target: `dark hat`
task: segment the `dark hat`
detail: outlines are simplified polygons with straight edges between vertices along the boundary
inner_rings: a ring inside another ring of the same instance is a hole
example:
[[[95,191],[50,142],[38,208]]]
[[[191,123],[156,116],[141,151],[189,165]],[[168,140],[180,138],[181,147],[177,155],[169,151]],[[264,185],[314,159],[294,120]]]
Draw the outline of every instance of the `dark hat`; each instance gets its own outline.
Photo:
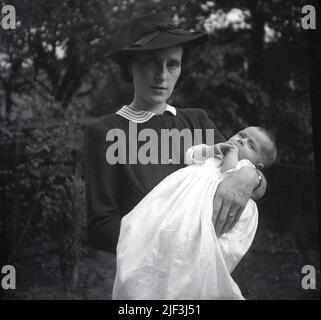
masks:
[[[128,53],[133,52],[158,49],[181,45],[189,44],[192,47],[197,46],[208,40],[208,36],[206,32],[195,32],[185,31],[177,28],[169,17],[164,13],[159,13],[135,17],[121,26],[114,40],[113,49],[106,56],[117,62],[121,62],[123,57],[125,57]]]

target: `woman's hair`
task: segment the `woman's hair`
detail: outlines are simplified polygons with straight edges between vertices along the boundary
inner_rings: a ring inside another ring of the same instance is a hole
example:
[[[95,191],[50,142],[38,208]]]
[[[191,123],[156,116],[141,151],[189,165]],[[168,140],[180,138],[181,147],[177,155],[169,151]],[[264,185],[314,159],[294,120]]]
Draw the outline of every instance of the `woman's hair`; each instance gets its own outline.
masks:
[[[188,44],[187,44],[183,46],[183,51],[181,67],[181,72],[180,77],[179,77],[175,86],[175,88],[177,88],[181,86],[191,72],[192,68],[192,64],[191,53],[194,48],[189,46]]]
[[[132,83],[133,81],[133,77],[131,71],[131,67],[132,63],[135,59],[136,54],[132,52],[127,52],[129,53],[122,55],[124,56],[119,59],[119,63],[122,79],[127,83]]]
[[[122,55],[124,56],[119,59],[119,63],[121,75],[123,79],[126,83],[132,83],[133,81],[133,77],[131,71],[131,66],[132,64],[141,53],[142,52],[136,51],[137,52],[131,51],[133,52],[127,52]],[[183,50],[181,66],[181,73],[179,78],[176,84],[176,87],[180,85],[184,80],[189,72],[191,67],[190,62],[190,58],[189,60],[191,49],[193,49],[187,46],[189,45],[184,45],[182,46]]]

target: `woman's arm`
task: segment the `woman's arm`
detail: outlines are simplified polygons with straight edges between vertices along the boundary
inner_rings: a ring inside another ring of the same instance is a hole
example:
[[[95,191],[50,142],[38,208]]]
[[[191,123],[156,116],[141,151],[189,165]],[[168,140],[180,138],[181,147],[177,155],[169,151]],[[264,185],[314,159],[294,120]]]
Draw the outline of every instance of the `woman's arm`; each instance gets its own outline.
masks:
[[[257,170],[256,171],[258,175],[259,182],[257,187],[256,187],[252,193],[252,194],[251,198],[256,201],[259,200],[265,195],[267,187],[267,183],[266,179],[264,175],[261,171]]]
[[[106,162],[106,151],[107,147],[106,136],[106,129],[101,123],[87,126],[85,133],[84,149],[85,159],[85,176],[86,188],[87,210],[87,222],[89,239],[94,248],[105,251],[115,253],[120,230],[121,214],[118,206],[120,194],[119,165],[111,165]]]

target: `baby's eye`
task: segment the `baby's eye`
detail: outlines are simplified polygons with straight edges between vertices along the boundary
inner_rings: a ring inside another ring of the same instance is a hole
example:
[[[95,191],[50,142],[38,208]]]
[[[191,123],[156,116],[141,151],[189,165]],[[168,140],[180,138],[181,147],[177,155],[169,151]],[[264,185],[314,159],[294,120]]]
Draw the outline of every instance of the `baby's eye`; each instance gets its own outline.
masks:
[[[249,146],[252,150],[256,150],[255,149],[254,145],[250,143]]]

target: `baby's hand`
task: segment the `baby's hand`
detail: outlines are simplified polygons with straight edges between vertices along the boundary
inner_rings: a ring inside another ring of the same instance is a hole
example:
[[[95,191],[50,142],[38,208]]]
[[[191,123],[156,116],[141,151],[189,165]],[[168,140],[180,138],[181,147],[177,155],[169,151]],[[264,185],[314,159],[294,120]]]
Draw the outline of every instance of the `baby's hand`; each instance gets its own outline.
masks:
[[[237,145],[231,142],[227,141],[228,142],[222,143],[220,144],[220,148],[221,152],[225,155],[231,152],[234,153],[238,154],[239,153],[239,149]]]

